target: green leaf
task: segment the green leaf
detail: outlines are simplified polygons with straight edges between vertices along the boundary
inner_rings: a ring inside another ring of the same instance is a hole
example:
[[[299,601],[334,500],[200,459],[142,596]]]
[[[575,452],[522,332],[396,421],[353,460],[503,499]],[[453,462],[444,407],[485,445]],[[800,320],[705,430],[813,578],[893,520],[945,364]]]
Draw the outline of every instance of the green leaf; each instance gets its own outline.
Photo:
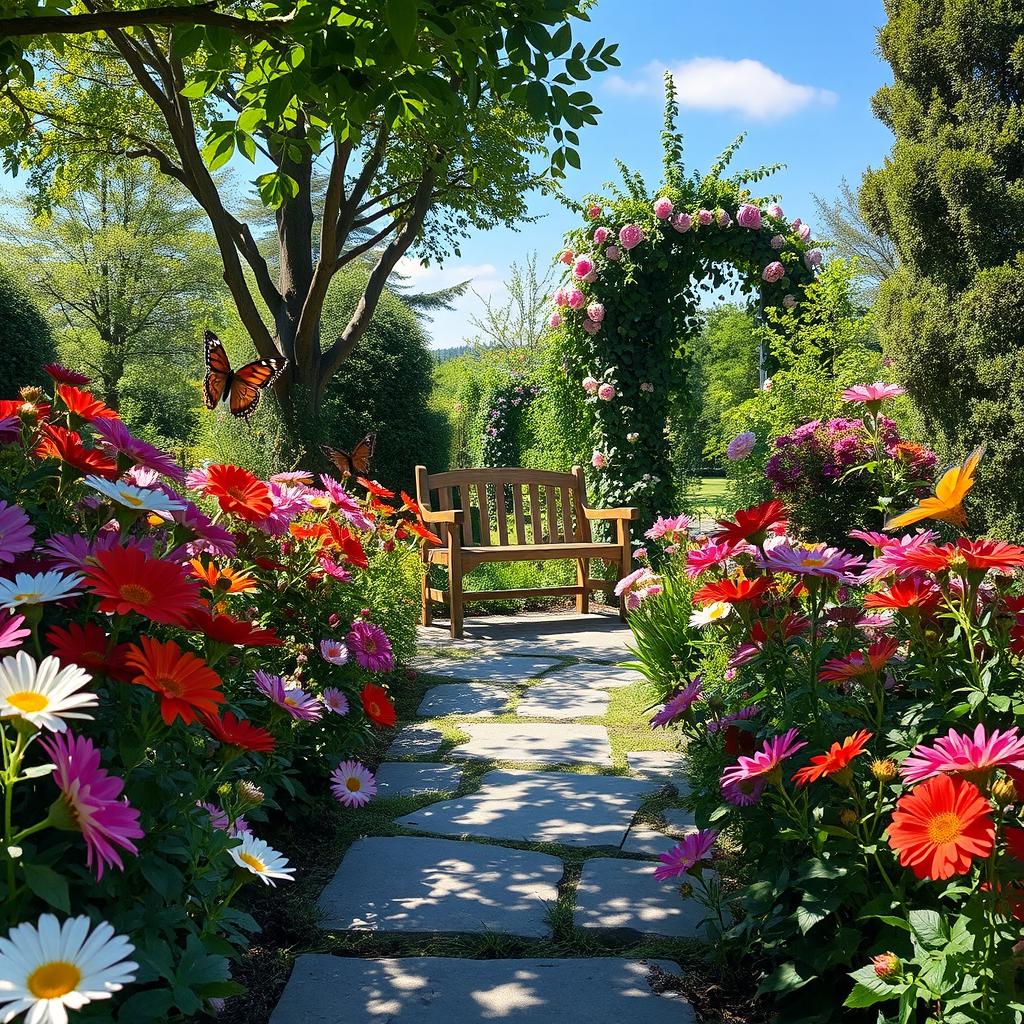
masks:
[[[791,962],[782,963],[759,987],[758,994],[767,993],[786,993],[795,991],[805,985],[815,977],[815,972],[809,968],[799,966]]]
[[[548,93],[543,83],[534,79],[526,85],[526,105],[529,114],[538,120],[546,119],[548,108]]]
[[[552,56],[556,57],[560,56],[567,51],[572,42],[572,27],[567,21],[557,29],[552,38],[550,52]]]
[[[124,1024],[143,1024],[148,1021],[165,1021],[173,1001],[172,993],[168,989],[162,988],[136,993],[118,1004],[118,1021]]]
[[[191,81],[180,90],[180,95],[185,98],[192,99],[200,99],[212,93],[222,81],[223,72],[219,70],[211,70],[207,69],[196,72]]]
[[[934,947],[944,945],[949,939],[949,931],[942,917],[937,911],[929,910],[912,910],[908,915],[909,924],[913,932],[920,941],[926,945]]]
[[[858,982],[843,1004],[846,1008],[864,1008],[889,999],[897,998],[900,994],[899,990],[888,992],[881,992]]]
[[[147,882],[162,896],[166,899],[171,899],[180,896],[184,882],[183,876],[179,870],[162,858],[152,855],[138,859],[140,869]]]
[[[235,146],[235,133],[229,130],[218,134],[211,134],[202,150],[202,156],[209,169],[214,171],[225,165],[230,159],[234,152]]]
[[[397,48],[403,57],[408,57],[412,51],[416,38],[418,26],[417,0],[387,0],[384,12],[384,20],[395,41]]]
[[[44,865],[25,863],[22,866],[26,883],[34,894],[52,906],[66,913],[70,913],[70,902],[67,880],[51,868]]]

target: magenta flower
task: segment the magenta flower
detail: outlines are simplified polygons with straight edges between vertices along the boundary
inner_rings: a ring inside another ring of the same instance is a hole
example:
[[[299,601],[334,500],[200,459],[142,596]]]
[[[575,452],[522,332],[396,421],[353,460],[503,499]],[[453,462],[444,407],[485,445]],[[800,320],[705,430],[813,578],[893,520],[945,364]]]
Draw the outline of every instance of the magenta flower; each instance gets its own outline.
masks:
[[[645,577],[650,575],[650,569],[643,567],[632,572],[618,581],[615,586],[614,591],[615,595],[619,596],[640,580]]]
[[[394,666],[394,658],[390,642],[385,632],[380,626],[362,619],[357,619],[352,625],[346,638],[348,647],[360,667],[375,672],[391,671]]]
[[[582,279],[586,278],[594,271],[595,267],[592,259],[586,255],[582,255],[576,258],[574,265],[574,273],[577,278]]]
[[[744,204],[739,207],[736,218],[737,222],[741,227],[753,230],[759,230],[762,225],[762,215],[761,211],[757,206],[750,204]]]
[[[234,837],[242,833],[251,831],[249,824],[242,816],[238,816],[234,822],[230,821],[223,809],[210,802],[198,802],[197,806],[209,815],[211,828],[227,832]]]
[[[642,229],[637,224],[627,224],[621,228],[618,235],[619,241],[624,249],[630,250],[640,243],[644,237]]]
[[[237,549],[235,535],[224,527],[215,523],[192,502],[187,502],[184,509],[171,512],[172,520],[193,533],[194,540],[188,545],[190,558],[202,553],[225,557],[234,557]]]
[[[257,669],[254,674],[254,681],[256,688],[275,704],[296,720],[315,721],[322,717],[322,707],[316,699],[299,688],[286,688],[281,677]]]
[[[608,238],[610,234],[609,229],[603,226],[596,228],[593,235],[593,241],[599,245],[603,244]]]
[[[661,197],[655,201],[653,208],[656,217],[660,220],[666,220],[672,215],[674,207],[672,201],[667,197]]]
[[[616,391],[615,386],[607,382],[602,384],[598,387],[597,394],[598,398],[604,401],[610,401],[616,397]]]
[[[618,261],[621,257],[621,250],[616,246],[612,245],[605,248],[605,254],[606,258],[613,262]]]
[[[785,266],[780,261],[773,261],[766,266],[762,273],[763,280],[768,283],[775,283],[781,280],[786,274]]]
[[[312,495],[317,493],[302,485],[293,487],[283,483],[270,483],[268,489],[272,504],[271,512],[263,519],[253,524],[270,537],[278,537],[286,534],[291,523],[299,516],[309,509]]]
[[[758,804],[766,784],[763,779],[750,779],[734,783],[723,785],[721,789],[724,800],[736,806],[752,806]]]
[[[797,222],[794,229],[799,239],[803,242],[807,242],[811,236],[811,229],[809,225]]]
[[[351,759],[340,763],[330,776],[332,793],[344,807],[362,807],[377,793],[376,779],[372,772],[359,762]]]
[[[740,461],[746,459],[752,452],[756,444],[757,438],[755,433],[748,431],[738,434],[729,444],[726,451],[727,457],[732,461]]]
[[[842,401],[852,403],[857,403],[876,406],[885,400],[901,396],[906,394],[905,389],[900,386],[879,381],[872,384],[858,385],[845,389],[842,394]]]
[[[728,228],[732,223],[732,219],[730,215],[726,210],[723,209],[719,211],[717,219],[718,226],[723,229]]]
[[[19,648],[23,639],[31,635],[31,630],[22,628],[25,621],[24,615],[5,612],[0,614],[0,650],[11,650]]]
[[[604,468],[607,463],[607,458],[603,453],[596,449],[592,451],[591,463],[594,468],[599,470]]]
[[[324,572],[333,578],[345,583],[351,582],[353,577],[350,571],[336,562],[325,552],[321,552],[318,557],[319,564]]]
[[[601,324],[590,319],[585,319],[581,326],[584,332],[591,336],[595,336],[601,331]]]
[[[906,535],[900,538],[887,538],[888,543],[882,546],[879,554],[867,564],[860,577],[862,582],[874,582],[895,575],[901,577],[912,575],[920,572],[920,567],[910,559],[911,555],[923,548],[928,548],[938,535],[935,531],[923,530],[913,535]]]
[[[684,233],[690,230],[693,222],[692,218],[689,214],[680,212],[676,214],[672,217],[670,222],[673,229],[680,233]]]
[[[647,539],[657,540],[667,536],[673,538],[679,534],[685,534],[689,527],[690,523],[689,517],[683,514],[673,517],[667,518],[659,516],[644,535]]]
[[[556,310],[550,314],[548,322],[549,329],[558,329],[562,323],[561,315]]]
[[[312,474],[304,470],[290,470],[272,474],[268,479],[268,483],[281,483],[291,485],[307,485],[311,484],[313,479]]]
[[[27,514],[19,506],[10,504],[0,499],[0,563],[9,563],[15,561],[15,556],[31,550],[33,546],[33,527]]]
[[[582,308],[586,302],[586,298],[583,292],[579,289],[574,287],[567,292],[567,303],[571,308],[576,309]]]
[[[321,699],[326,707],[335,714],[342,716],[346,715],[350,709],[350,705],[347,697],[339,688],[329,687],[324,689],[321,695]]]
[[[728,713],[716,719],[706,721],[706,728],[709,733],[715,733],[723,730],[729,726],[741,721],[747,721],[757,716],[761,710],[761,705],[753,704],[733,712]]]
[[[666,727],[692,707],[699,698],[702,690],[702,678],[698,675],[694,680],[668,701],[661,710],[652,717],[650,723],[653,728]]]
[[[940,774],[976,773],[987,775],[996,767],[1024,768],[1024,738],[1019,735],[1016,726],[1004,731],[994,730],[987,736],[984,725],[978,723],[972,735],[951,730],[947,735],[935,741],[933,746],[918,745],[902,763],[900,773],[909,785]]]
[[[686,836],[683,841],[670,851],[659,855],[659,859],[662,863],[655,871],[654,876],[657,881],[663,881],[683,875],[710,857],[712,849],[719,835],[718,830],[700,830]]]
[[[709,568],[723,563],[737,554],[748,550],[748,545],[744,543],[708,541],[703,547],[691,550],[687,553],[687,562],[686,575],[690,578],[695,578]]]
[[[87,847],[87,867],[95,867],[97,880],[101,879],[106,865],[124,869],[117,847],[134,854],[139,852],[132,840],[144,837],[144,831],[138,826],[139,812],[120,796],[124,787],[123,780],[108,774],[100,765],[100,752],[89,739],[66,732],[40,738],[40,744],[54,763],[53,778],[62,793],[49,812],[60,826],[81,831]]]
[[[149,443],[135,437],[120,419],[111,418],[95,420],[92,424],[93,429],[114,451],[137,464],[181,482],[185,480],[185,472],[170,455]]]
[[[711,211],[707,209],[701,208],[697,214],[697,220],[700,225],[707,226],[711,224],[714,218],[714,217]]]
[[[593,204],[588,209],[588,215],[589,219],[594,220],[598,219],[601,215],[604,209],[598,204]]]
[[[373,531],[375,525],[373,520],[365,513],[356,499],[346,491],[340,483],[327,475],[321,475],[320,479],[328,495],[351,525],[361,531]]]
[[[726,768],[722,775],[720,782],[723,793],[727,787],[754,779],[763,778],[776,771],[783,761],[808,744],[798,739],[798,730],[794,728],[781,735],[770,738],[763,744],[762,749],[752,756],[741,756],[735,765]]]
[[[842,580],[850,579],[851,570],[863,564],[863,558],[824,544],[803,545],[787,540],[765,550],[764,554],[755,556],[756,564],[775,572],[784,572],[807,577],[824,577]]]

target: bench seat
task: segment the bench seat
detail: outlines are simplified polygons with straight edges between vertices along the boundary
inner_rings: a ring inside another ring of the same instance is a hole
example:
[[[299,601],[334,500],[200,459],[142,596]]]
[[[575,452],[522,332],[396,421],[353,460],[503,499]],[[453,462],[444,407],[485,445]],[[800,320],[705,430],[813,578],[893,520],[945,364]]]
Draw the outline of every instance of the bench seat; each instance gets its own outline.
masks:
[[[477,564],[500,562],[552,560],[585,557],[617,560],[621,552],[619,545],[612,543],[550,543],[537,545],[479,546],[461,547],[464,568],[470,563]],[[448,562],[448,550],[434,547],[428,551],[430,561],[443,564]]]

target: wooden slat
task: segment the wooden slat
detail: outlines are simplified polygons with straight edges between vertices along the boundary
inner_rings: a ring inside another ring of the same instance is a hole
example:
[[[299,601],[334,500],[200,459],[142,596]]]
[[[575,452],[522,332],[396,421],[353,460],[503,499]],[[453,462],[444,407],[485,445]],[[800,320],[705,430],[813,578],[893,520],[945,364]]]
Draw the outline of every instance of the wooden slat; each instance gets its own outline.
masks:
[[[506,504],[505,499],[505,485],[498,482],[495,486],[495,496],[497,527],[500,545],[506,546],[509,542]]]
[[[548,538],[550,543],[557,543],[559,539],[557,509],[555,497],[555,488],[551,485],[545,485],[544,490],[544,495],[548,529]]]
[[[532,543],[537,544],[544,543],[543,538],[541,522],[541,512],[539,494],[539,484],[533,480],[529,485],[530,516],[532,532]]]
[[[438,509],[444,511],[452,508],[451,499],[452,489],[449,487],[438,487]]]
[[[490,515],[486,481],[479,480],[476,485],[480,518],[479,523],[480,539],[479,544],[489,546],[492,542],[490,528]]]
[[[514,483],[512,485],[513,502],[516,534],[518,544],[523,545],[527,543],[524,517],[522,487],[518,484]]]
[[[544,587],[502,591],[464,591],[463,598],[465,602],[497,600],[501,600],[511,597],[560,596],[576,595],[579,588],[574,586],[563,586],[561,587]],[[602,587],[607,585],[602,580]]]
[[[463,546],[470,546],[474,545],[471,499],[471,493],[468,484],[463,484],[458,487],[459,496],[458,505],[463,511],[464,515],[462,524]],[[453,488],[453,501],[455,498],[455,488]]]
[[[573,526],[572,515],[572,495],[571,488],[564,486],[561,489],[562,507],[562,519],[563,527],[562,540],[566,542],[576,541],[578,538]]]
[[[572,474],[520,468],[473,468],[429,475],[430,488],[458,486],[468,482],[474,482],[478,479],[483,479],[492,484],[499,482],[528,484],[534,482],[543,485],[561,486],[574,484]]]

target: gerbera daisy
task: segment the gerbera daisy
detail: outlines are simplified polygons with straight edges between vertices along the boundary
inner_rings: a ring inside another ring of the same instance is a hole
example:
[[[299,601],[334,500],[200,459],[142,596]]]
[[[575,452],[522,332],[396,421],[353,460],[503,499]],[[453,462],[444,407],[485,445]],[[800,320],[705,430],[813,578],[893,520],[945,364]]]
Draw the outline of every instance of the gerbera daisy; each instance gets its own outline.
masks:
[[[188,629],[203,633],[209,640],[234,646],[253,647],[278,646],[283,642],[273,628],[261,628],[244,621],[238,620],[226,614],[211,614],[205,607],[198,607],[188,612],[183,623]]]
[[[55,657],[46,657],[38,664],[26,651],[20,651],[15,655],[4,658],[0,665],[0,718],[20,717],[36,727],[60,733],[66,729],[65,718],[90,719],[94,716],[78,709],[97,706],[98,699],[95,693],[84,690],[91,680],[91,676],[76,665],[63,667]]]
[[[667,518],[659,516],[644,535],[648,539],[657,540],[668,536],[670,540],[675,539],[680,535],[685,535],[691,523],[688,516],[682,514],[675,517]]]
[[[760,751],[751,756],[741,756],[736,764],[726,768],[721,778],[721,787],[723,791],[729,786],[757,778],[765,778],[775,773],[781,774],[779,770],[782,762],[807,745],[806,741],[798,741],[798,730],[794,728],[781,735],[767,739]]]
[[[173,521],[192,533],[195,539],[190,543],[190,553],[194,555],[200,552],[205,552],[215,556],[234,557],[237,549],[235,534],[215,523],[192,502],[188,501],[183,511],[172,513]]]
[[[109,499],[125,507],[141,512],[167,512],[184,509],[185,505],[184,500],[174,499],[157,489],[137,487],[122,481],[110,481],[98,476],[87,476],[82,483],[99,492]]]
[[[132,645],[126,656],[126,664],[136,672],[131,682],[145,686],[160,696],[161,716],[169,727],[179,716],[186,725],[192,723],[198,715],[216,715],[217,705],[224,702],[220,677],[201,659],[183,650],[173,641],[161,642],[143,635],[139,642],[142,646]]]
[[[929,581],[920,577],[911,577],[898,581],[888,588],[880,591],[867,594],[864,599],[864,607],[868,609],[879,608],[904,610],[930,610],[936,607],[940,599],[941,595],[937,588]]]
[[[315,721],[322,717],[323,710],[316,698],[296,687],[286,688],[281,677],[257,669],[254,675],[254,682],[258,690],[279,707],[296,720]]]
[[[442,542],[441,538],[434,533],[419,521],[409,521],[404,525],[417,536],[426,541],[433,546],[440,546]]]
[[[1024,566],[1024,546],[986,538],[975,540],[959,538],[955,547],[970,569],[979,570],[993,570],[999,572],[1008,573],[1019,567]]]
[[[352,760],[348,760],[340,763],[331,775],[331,791],[342,805],[348,807],[361,807],[368,803],[377,791],[376,779],[372,772],[359,762]]]
[[[865,744],[871,739],[873,734],[865,730],[861,730],[841,741],[834,743],[825,754],[812,757],[810,765],[798,770],[793,776],[793,780],[802,787],[823,777],[835,777],[837,782],[845,784],[849,777],[849,766],[854,758],[865,752]]]
[[[153,470],[180,483],[185,479],[184,471],[169,454],[152,445],[134,436],[120,419],[100,419],[93,424],[93,429],[112,449],[137,465]]]
[[[326,523],[331,541],[344,555],[347,561],[358,568],[365,569],[369,566],[368,557],[359,538],[347,528],[341,526],[333,519],[328,519]]]
[[[919,744],[901,764],[900,773],[909,785],[941,773],[978,773],[979,780],[998,767],[1024,768],[1024,738],[1019,735],[1016,726],[1004,731],[994,730],[987,736],[984,725],[979,723],[972,734],[961,734],[952,729],[946,736],[935,740],[933,746]]]
[[[114,679],[126,681],[131,674],[126,665],[125,658],[129,644],[119,644],[110,650],[109,639],[103,628],[95,623],[89,622],[84,624],[70,623],[65,627],[54,626],[46,633],[46,639],[51,648],[51,654],[64,665],[77,665],[94,675],[102,674]]]
[[[724,602],[715,601],[702,608],[693,610],[689,618],[689,625],[696,628],[715,623],[727,617],[731,612],[733,606]]]
[[[346,715],[350,709],[350,705],[347,696],[338,688],[329,687],[324,689],[321,695],[321,699],[326,707],[334,713],[340,716]]]
[[[366,489],[369,494],[375,497],[382,498],[395,498],[395,492],[386,488],[378,482],[373,480],[369,480],[363,477],[356,477],[357,482]]]
[[[387,693],[382,687],[372,684],[366,684],[361,691],[361,700],[363,708],[370,720],[379,726],[390,727],[395,725],[397,718],[396,711]]]
[[[883,637],[868,646],[867,652],[855,651],[844,657],[829,660],[823,664],[818,676],[820,681],[840,681],[879,672],[891,659],[898,649],[899,641],[894,637]]]
[[[0,938],[0,1012],[8,1022],[27,1010],[26,1024],[67,1024],[67,1010],[79,1010],[92,1001],[108,999],[134,979],[138,964],[128,959],[134,952],[134,946],[104,921],[94,927],[86,915],[67,919],[61,924],[53,914],[42,914],[35,925],[25,921],[11,929],[6,938]]]
[[[311,484],[313,480],[313,475],[307,471],[303,470],[290,470],[273,474],[267,479],[271,483],[280,483],[292,485],[300,484],[305,485]]]
[[[651,571],[646,567],[642,567],[633,571],[617,581],[614,588],[614,595],[620,596],[634,586],[652,575]]]
[[[759,777],[752,779],[747,779],[722,785],[721,790],[724,799],[735,806],[753,806],[759,802],[765,787],[765,781]]]
[[[940,775],[922,783],[898,800],[888,831],[889,844],[898,855],[900,864],[911,869],[920,879],[943,880],[969,871],[974,857],[986,857],[993,851],[995,835],[989,802],[975,785],[967,780]]]
[[[21,646],[22,640],[31,635],[31,630],[23,627],[25,620],[23,615],[4,612],[0,614],[0,650],[12,650]]]
[[[932,530],[922,530],[915,534],[904,536],[898,539],[890,539],[888,543],[881,546],[880,552],[865,568],[861,575],[862,582],[874,582],[893,575],[904,576],[920,572],[906,562],[907,555],[920,548],[931,546],[938,535]]]
[[[662,709],[653,716],[650,723],[653,728],[665,727],[688,710],[698,699],[702,690],[702,678],[699,675],[666,703]]]
[[[266,885],[276,885],[275,879],[293,881],[294,868],[288,866],[288,860],[264,841],[256,838],[251,832],[244,832],[239,837],[241,841],[240,845],[231,848],[227,851],[239,866],[261,879]]]
[[[16,556],[32,549],[33,545],[33,527],[27,514],[18,506],[0,500],[0,563],[9,563],[14,561]]]
[[[706,584],[693,594],[693,603],[698,604],[717,602],[737,604],[757,599],[771,588],[772,582],[766,577],[762,576],[752,580],[743,577],[720,580]]]
[[[69,384],[62,384],[57,387],[57,393],[70,414],[88,422],[96,420],[117,418],[118,414],[88,392]]]
[[[342,485],[329,476],[322,475],[320,479],[330,500],[334,502],[342,513],[352,526],[359,530],[372,531],[374,527],[374,522],[363,510],[358,501],[347,492]]]
[[[349,659],[349,653],[347,648],[344,643],[329,638],[321,639],[320,646],[320,652],[325,661],[338,666],[341,666],[347,663]]]
[[[268,486],[246,470],[238,466],[221,464],[207,467],[206,472],[205,492],[216,499],[224,512],[234,514],[247,521],[256,522],[263,519],[270,513],[273,506]]]
[[[402,489],[399,493],[402,503],[403,510],[410,512],[417,517],[421,517],[421,510],[418,502]]]
[[[218,567],[213,560],[204,562],[200,558],[190,559],[191,575],[202,582],[211,590],[217,590],[222,594],[231,594],[248,592],[256,590],[258,586],[256,579],[248,574],[235,570],[230,567]]]
[[[0,606],[8,609],[24,605],[32,605],[63,600],[79,592],[82,579],[81,575],[66,575],[54,570],[33,575],[25,573],[17,573],[14,580],[0,578]]]
[[[747,541],[758,543],[763,540],[768,530],[782,525],[786,521],[784,508],[780,500],[773,500],[751,508],[737,511],[735,515],[735,521],[725,520],[718,520],[719,529],[711,535],[714,540],[736,543]]]
[[[321,552],[318,557],[319,564],[324,572],[333,578],[345,583],[351,582],[353,577],[351,572],[336,562],[326,552]]]
[[[254,725],[249,721],[237,718],[231,711],[225,711],[220,718],[210,715],[203,717],[203,724],[212,736],[224,745],[237,748],[241,751],[265,753],[272,752],[275,746],[275,739],[268,730]]]
[[[124,616],[133,611],[155,622],[180,626],[188,613],[199,607],[199,584],[188,579],[183,567],[157,558],[151,558],[137,546],[111,548],[94,554],[95,564],[85,568],[86,583],[91,592],[101,597],[99,610]]]
[[[802,545],[787,540],[765,549],[764,554],[755,559],[756,564],[775,572],[783,572],[808,577],[824,577],[841,580],[850,578],[850,571],[863,562],[863,558],[824,544]]]
[[[870,409],[877,409],[883,401],[906,394],[905,389],[897,385],[880,382],[875,382],[874,384],[853,386],[844,390],[842,396],[843,402],[865,404]]]
[[[69,384],[76,387],[86,386],[91,383],[91,379],[83,374],[65,367],[57,363],[47,363],[41,367],[57,384]]]
[[[686,836],[681,843],[668,852],[659,855],[661,865],[654,871],[654,878],[658,881],[663,881],[680,876],[690,871],[697,865],[709,858],[719,834],[718,830],[700,830]]]
[[[140,813],[121,797],[124,786],[123,780],[107,773],[100,765],[100,752],[89,739],[66,734],[40,740],[40,744],[54,764],[53,778],[62,795],[49,815],[58,821],[58,827],[81,831],[87,847],[87,867],[95,867],[97,880],[101,879],[106,865],[124,869],[117,847],[136,855],[139,851],[132,840],[145,836],[138,823]]]
[[[351,626],[346,638],[347,646],[359,666],[372,672],[384,672],[392,670],[394,666],[394,658],[390,642],[385,632],[379,625],[358,618]]]
[[[690,578],[695,578],[709,568],[723,563],[732,558],[737,554],[748,550],[748,545],[742,542],[716,542],[710,541],[704,546],[690,550],[687,555],[686,575]]]

